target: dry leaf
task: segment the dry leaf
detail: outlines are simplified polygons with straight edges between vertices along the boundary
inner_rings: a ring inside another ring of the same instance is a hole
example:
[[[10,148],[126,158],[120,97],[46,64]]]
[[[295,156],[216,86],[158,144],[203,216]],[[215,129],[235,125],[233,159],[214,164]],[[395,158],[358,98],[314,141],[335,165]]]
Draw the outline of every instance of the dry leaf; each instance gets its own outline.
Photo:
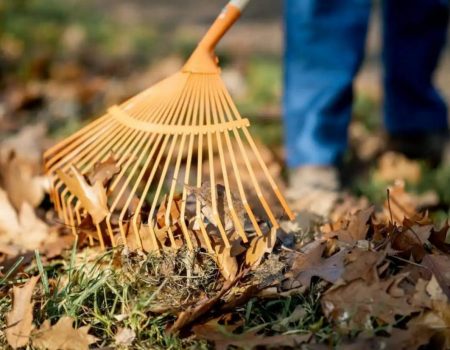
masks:
[[[422,176],[421,167],[417,161],[410,160],[403,155],[398,153],[392,152],[388,152],[381,156],[378,163],[378,167],[374,175],[374,178],[379,181],[392,182],[396,180],[403,180],[413,184],[417,184],[421,180]]]
[[[1,173],[3,186],[7,193],[12,203],[16,209],[21,209],[22,203],[27,202],[33,207],[37,207],[42,201],[46,192],[49,187],[49,182],[47,178],[43,176],[38,176],[36,166],[28,161],[19,159],[13,152],[2,165],[2,171]]]
[[[371,317],[388,324],[394,323],[396,314],[406,316],[421,309],[409,304],[404,296],[398,297],[391,295],[388,291],[393,285],[397,285],[404,276],[398,278],[393,278],[369,285],[364,281],[360,279],[354,281],[349,284],[333,289],[325,293],[321,301],[322,308],[326,316],[339,323],[341,327],[348,329],[362,329],[367,327],[370,323]]]
[[[258,236],[254,238],[251,242],[249,247],[246,253],[245,261],[245,265],[255,267],[259,265],[262,259],[266,253],[271,253],[275,245],[276,237],[276,229],[272,228],[269,235],[262,236]]]
[[[430,339],[436,332],[426,327],[419,325],[412,325],[405,329],[393,328],[390,332],[390,336],[378,336],[374,337],[373,334],[363,335],[365,334],[360,335],[355,339],[347,343],[341,345],[342,349],[351,350],[361,350],[369,349],[373,350],[380,349],[411,350],[416,350],[429,343]]]
[[[107,197],[105,188],[101,182],[96,182],[93,186],[89,185],[83,175],[72,165],[70,169],[73,175],[72,177],[60,170],[57,170],[57,174],[67,187],[72,194],[80,200],[82,205],[92,217],[94,224],[99,224],[107,216],[109,212],[107,204]]]
[[[13,287],[13,307],[6,317],[8,327],[5,332],[8,343],[12,348],[16,349],[28,345],[29,339],[31,333],[33,317],[32,312],[33,308],[33,304],[31,301],[33,290],[40,276],[34,276],[22,287]]]
[[[277,349],[287,347],[297,348],[301,344],[309,341],[311,338],[311,334],[297,335],[298,334],[284,335],[266,336],[257,334],[257,331],[251,331],[241,334],[236,334],[232,333],[233,327],[220,325],[217,320],[213,320],[204,324],[194,326],[193,330],[196,336],[201,339],[205,339],[214,342],[214,348],[218,350],[226,350],[231,346],[248,349],[253,349],[259,347],[264,347],[266,350],[272,348]]]
[[[73,327],[74,320],[70,317],[64,316],[52,327],[49,320],[46,320],[42,325],[40,329],[34,332],[33,336],[33,346],[39,349],[46,350],[89,350],[89,345],[99,341],[96,337],[88,334],[90,326],[86,326],[75,329]]]
[[[378,275],[377,266],[385,259],[385,255],[379,252],[360,249],[361,248],[354,248],[350,251],[349,251],[345,257],[345,270],[342,275],[343,281],[350,282],[360,278],[364,280],[368,283],[378,282]]]
[[[22,250],[31,250],[38,249],[47,238],[49,234],[49,229],[47,225],[36,216],[32,207],[28,203],[24,202],[18,215],[10,203],[5,192],[0,188],[0,243],[13,245]]]
[[[90,184],[94,184],[97,182],[101,183],[105,187],[109,181],[117,174],[120,172],[121,168],[117,165],[117,161],[113,154],[108,159],[102,162],[99,162],[95,164],[93,169],[90,173],[88,177]]]
[[[426,255],[423,261],[423,265],[427,267],[433,274],[437,283],[439,284],[440,288],[446,296],[447,300],[450,301],[450,272],[449,274],[450,258],[445,255]]]
[[[351,215],[348,215],[345,219],[341,219],[338,223],[325,225],[322,229],[324,233],[324,238],[332,238],[337,237],[339,241],[345,242],[346,243],[353,244],[358,241],[366,239],[367,232],[369,227],[368,222],[374,211],[374,207],[371,207],[366,209],[360,210],[355,213]]]
[[[418,212],[416,211],[417,203],[414,197],[405,191],[405,183],[401,181],[396,181],[394,185],[389,187],[389,198],[385,201],[384,206],[384,215],[387,220],[391,220],[398,225],[402,225],[405,218],[412,218],[417,216]]]
[[[126,328],[119,328],[117,333],[114,338],[115,342],[116,345],[129,346],[131,346],[133,342],[136,337],[136,333],[132,329]]]
[[[226,248],[222,246],[217,245],[215,248],[215,259],[220,271],[222,275],[226,280],[230,281],[235,279],[238,272],[238,266],[236,258],[231,256],[230,252],[231,248]]]
[[[326,259],[322,258],[322,255],[325,249],[325,245],[317,241],[312,243],[311,242],[312,249],[305,253],[294,252],[292,258],[291,268],[289,272],[286,273],[287,281],[285,282],[285,286],[290,289],[299,287],[300,285],[308,287],[310,286],[312,277],[317,276],[331,283],[336,283],[341,277],[344,270],[344,258],[348,251],[344,249],[336,254]]]

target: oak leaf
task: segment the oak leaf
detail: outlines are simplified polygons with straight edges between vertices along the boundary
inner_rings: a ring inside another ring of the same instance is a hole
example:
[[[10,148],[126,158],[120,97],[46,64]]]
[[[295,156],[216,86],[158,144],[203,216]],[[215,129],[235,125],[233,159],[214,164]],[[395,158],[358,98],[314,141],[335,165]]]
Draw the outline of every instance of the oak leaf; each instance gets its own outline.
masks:
[[[73,176],[68,175],[61,170],[56,171],[57,174],[67,187],[71,193],[79,199],[82,205],[92,217],[94,224],[99,224],[107,216],[109,212],[107,204],[107,199],[106,190],[101,182],[97,181],[93,185],[89,185],[83,175],[72,165],[70,167]]]
[[[266,253],[271,253],[275,245],[276,237],[276,229],[272,228],[269,234],[262,236],[258,236],[253,239],[250,243],[250,245],[246,253],[245,260],[245,264],[248,266],[252,266],[254,267],[260,264],[261,261]]]
[[[289,279],[284,283],[289,288],[295,288],[301,285],[304,286],[309,287],[311,283],[311,279],[316,276],[331,283],[336,283],[341,277],[344,270],[344,258],[348,251],[344,249],[328,258],[322,258],[322,255],[325,249],[325,244],[318,241],[311,243],[312,249],[306,253],[294,252],[291,262],[292,266],[290,270],[285,276]]]
[[[32,328],[33,314],[32,316],[33,304],[31,301],[33,290],[40,276],[36,276],[27,281],[23,287],[13,287],[13,307],[6,317],[8,327],[5,332],[8,343],[14,349],[25,346],[28,344]]]
[[[39,329],[40,330],[35,331],[33,339],[33,346],[39,349],[46,350],[89,350],[89,346],[99,340],[95,337],[88,334],[90,326],[86,326],[75,329],[73,327],[74,320],[66,315],[64,317],[60,318],[55,325],[51,326],[49,320],[46,320]]]
[[[406,316],[421,309],[416,306],[409,304],[405,296],[394,296],[389,293],[389,288],[398,286],[399,280],[406,276],[401,276],[396,278],[392,278],[376,283],[368,284],[364,281],[360,279],[354,281],[346,285],[327,291],[321,301],[323,311],[327,317],[339,323],[343,328],[352,329],[362,329],[367,327],[370,323],[371,317],[387,324],[395,323],[395,315]]]
[[[311,337],[311,334],[297,335],[299,334],[283,335],[267,336],[259,334],[255,331],[251,331],[241,334],[232,333],[233,327],[221,325],[215,319],[209,322],[204,324],[194,326],[193,331],[198,338],[208,340],[214,342],[214,348],[218,350],[226,350],[231,346],[248,349],[253,349],[259,347],[263,347],[266,349],[272,348],[277,349],[287,347],[294,348],[309,341]]]

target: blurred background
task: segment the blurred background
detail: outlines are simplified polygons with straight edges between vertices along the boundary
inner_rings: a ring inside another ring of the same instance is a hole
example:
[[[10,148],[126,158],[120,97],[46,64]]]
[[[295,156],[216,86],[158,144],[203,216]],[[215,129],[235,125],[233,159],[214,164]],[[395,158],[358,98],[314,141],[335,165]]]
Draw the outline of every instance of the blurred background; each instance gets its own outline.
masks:
[[[93,117],[101,115],[108,106],[122,101],[179,69],[211,22],[219,12],[225,1],[198,0],[126,0],[8,0],[0,2],[0,130],[2,142],[22,132],[22,138],[41,137],[42,149],[78,129]],[[282,1],[260,0],[252,2],[240,22],[232,28],[218,49],[223,69],[223,76],[243,115],[250,118],[254,135],[270,148],[271,160],[283,169],[282,129],[280,100],[282,95],[282,58],[283,42]],[[403,174],[410,188],[421,194],[433,190],[438,199],[434,204],[440,216],[447,217],[450,200],[450,192],[447,188],[450,178],[450,169],[447,165],[432,170],[424,163],[413,163],[401,158],[383,159],[381,152],[383,146],[381,118],[382,91],[381,86],[379,4],[375,1],[367,48],[366,61],[356,83],[356,95],[353,123],[350,131],[352,146],[346,158],[346,166],[353,170],[348,186],[354,194],[367,196],[371,201],[380,202],[385,196],[384,186],[392,180],[392,173]],[[450,46],[448,46],[436,76],[437,81],[445,96],[450,102]]]

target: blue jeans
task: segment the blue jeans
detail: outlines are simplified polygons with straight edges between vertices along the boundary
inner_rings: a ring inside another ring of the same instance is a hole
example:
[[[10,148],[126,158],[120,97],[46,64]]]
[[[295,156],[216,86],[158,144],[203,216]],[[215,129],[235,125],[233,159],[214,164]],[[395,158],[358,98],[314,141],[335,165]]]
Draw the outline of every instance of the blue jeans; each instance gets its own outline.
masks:
[[[338,163],[347,147],[347,135],[353,97],[353,81],[363,59],[368,23],[372,4],[370,0],[285,0],[285,57],[284,100],[285,132],[288,167],[295,167],[308,164],[329,165]],[[447,106],[432,83],[432,76],[445,43],[449,12],[449,0],[384,0],[382,13],[384,23],[383,38],[384,88],[385,92],[384,111],[384,124],[389,134],[424,134],[447,129]]]

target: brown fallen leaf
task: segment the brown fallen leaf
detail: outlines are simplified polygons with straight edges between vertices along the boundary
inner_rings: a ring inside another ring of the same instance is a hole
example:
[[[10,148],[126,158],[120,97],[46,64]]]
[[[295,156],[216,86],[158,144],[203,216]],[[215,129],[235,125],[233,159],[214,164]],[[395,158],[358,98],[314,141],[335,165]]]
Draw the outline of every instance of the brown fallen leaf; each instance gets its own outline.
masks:
[[[35,276],[25,283],[25,285],[21,287],[13,287],[13,309],[6,315],[7,325],[8,327],[5,332],[8,343],[12,348],[16,349],[27,345],[28,343],[32,328],[33,314],[32,316],[33,304],[31,301],[33,291],[36,284],[39,279],[39,276]]]
[[[109,212],[107,204],[107,197],[105,188],[101,182],[97,182],[90,186],[83,175],[71,164],[70,169],[73,175],[72,177],[60,170],[55,171],[57,174],[67,187],[71,193],[79,199],[82,205],[92,217],[94,224],[99,224],[107,216]]]
[[[7,160],[3,162],[1,175],[3,187],[7,193],[12,203],[17,210],[19,210],[24,202],[28,203],[33,207],[37,207],[42,201],[46,192],[49,187],[49,182],[46,177],[38,175],[38,170],[35,164],[29,162],[23,159],[19,159],[14,153],[11,153]]]
[[[338,324],[344,329],[363,329],[369,325],[372,317],[384,323],[389,324],[394,323],[396,315],[406,316],[421,309],[413,305],[409,304],[405,296],[394,296],[389,293],[389,288],[397,285],[405,276],[401,276],[370,284],[360,279],[354,281],[346,285],[331,290],[325,293],[321,301],[323,311],[326,316]]]
[[[236,258],[231,256],[230,249],[223,246],[216,245],[214,249],[215,249],[215,260],[223,277],[227,280],[230,281],[235,279],[238,272],[238,266]]]
[[[294,252],[292,258],[293,260],[291,269],[286,273],[287,281],[283,284],[289,289],[301,286],[309,287],[311,283],[311,279],[316,276],[321,278],[326,281],[332,283],[336,283],[341,277],[344,271],[344,259],[348,251],[344,249],[328,258],[322,258],[322,255],[325,249],[325,244],[316,241],[312,243],[313,247],[310,251],[306,253]]]
[[[446,255],[426,255],[422,263],[425,266],[432,272],[435,278],[441,289],[446,296],[449,302],[450,300],[450,274],[449,270],[450,262],[450,258]]]
[[[365,349],[378,350],[384,349],[407,350],[416,350],[429,343],[431,339],[437,332],[427,327],[419,325],[412,325],[405,329],[393,328],[390,332],[390,336],[374,336],[371,334],[365,335],[363,334],[358,336],[355,340],[341,345],[343,349],[350,350],[361,350]]]
[[[89,345],[93,344],[99,340],[95,337],[88,334],[90,326],[86,326],[75,329],[73,327],[74,320],[68,316],[64,316],[58,320],[58,321],[55,325],[51,326],[49,320],[46,320],[39,329],[34,331],[32,343],[37,349],[48,350],[89,350]]]
[[[400,226],[405,218],[412,218],[417,216],[418,212],[416,211],[417,203],[415,199],[412,195],[405,191],[405,183],[402,181],[396,181],[394,185],[388,188],[389,194],[389,198],[387,198],[384,204],[384,208],[383,212],[386,219],[391,220],[395,223]]]
[[[449,224],[447,223],[439,230],[437,230],[433,228],[430,235],[429,240],[432,244],[440,250],[445,253],[450,254],[450,235],[448,234],[449,230]]]
[[[376,180],[381,181],[392,182],[396,180],[403,180],[413,184],[417,184],[421,179],[422,173],[420,165],[417,161],[411,160],[401,154],[393,152],[387,152],[379,158],[378,167],[375,172],[374,177]]]
[[[136,335],[135,331],[129,328],[119,328],[114,338],[115,342],[116,345],[123,346],[131,346],[136,337]]]
[[[94,184],[97,182],[101,183],[103,186],[107,186],[108,182],[116,175],[120,172],[121,168],[117,163],[117,160],[112,153],[109,158],[103,162],[99,162],[94,165],[93,170],[89,173],[88,178],[90,184]]]
[[[23,202],[19,213],[17,213],[9,201],[5,192],[0,187],[0,243],[7,245],[11,245],[16,247],[20,250],[31,250],[38,249],[47,238],[49,235],[49,229],[47,225],[37,217],[31,205],[26,202]]]
[[[325,225],[322,229],[324,233],[325,238],[336,238],[340,241],[350,244],[354,244],[358,241],[366,239],[367,232],[369,227],[368,222],[374,211],[375,208],[371,207],[366,209],[360,210],[353,214],[347,216],[347,218],[343,219],[339,222],[333,225],[329,224]]]
[[[297,335],[299,334],[267,336],[257,334],[258,331],[251,331],[241,334],[232,333],[233,327],[220,325],[215,319],[207,323],[193,326],[193,331],[198,338],[214,342],[214,348],[218,350],[227,350],[231,345],[239,348],[252,349],[259,347],[263,347],[267,349],[273,348],[277,349],[285,347],[291,347],[295,348],[304,343],[309,342],[312,337],[311,334]]]
[[[258,236],[253,239],[250,243],[250,245],[246,253],[245,260],[246,266],[250,266],[254,267],[258,266],[261,262],[263,258],[266,253],[271,253],[275,245],[276,237],[276,229],[272,228],[269,234],[264,236]]]
[[[343,281],[350,282],[360,278],[370,284],[379,281],[377,266],[384,260],[385,256],[384,254],[376,251],[365,250],[355,247],[346,254],[344,261],[345,266],[345,270],[342,275]]]

